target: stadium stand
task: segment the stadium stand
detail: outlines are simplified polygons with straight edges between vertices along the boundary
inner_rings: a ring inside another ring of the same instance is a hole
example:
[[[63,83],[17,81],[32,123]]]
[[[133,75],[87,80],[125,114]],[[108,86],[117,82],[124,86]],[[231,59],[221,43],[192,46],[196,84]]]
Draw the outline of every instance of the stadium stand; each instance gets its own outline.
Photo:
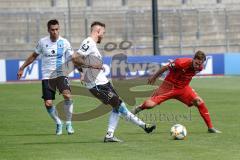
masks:
[[[45,0],[24,0],[20,1],[16,0],[2,0],[0,3],[0,58],[25,58],[34,48],[38,39],[47,34],[46,23],[50,18],[57,18],[61,24],[61,35],[67,38],[71,41],[73,48],[77,49],[81,40],[88,35],[89,31],[88,27],[91,22],[96,20],[106,22],[107,30],[106,35],[101,48],[108,42],[113,42],[118,44],[125,40],[131,41],[133,45],[129,50],[125,51],[118,48],[116,50],[109,52],[102,50],[106,56],[124,52],[130,55],[153,55],[152,44],[152,25],[151,0],[114,0],[114,4],[112,0]],[[240,39],[240,2],[237,0],[189,0],[158,0],[158,4],[159,10],[158,14],[159,18],[159,40],[160,54],[164,55],[169,54],[191,54],[198,49],[202,49],[209,53],[238,52],[240,47],[239,41]]]

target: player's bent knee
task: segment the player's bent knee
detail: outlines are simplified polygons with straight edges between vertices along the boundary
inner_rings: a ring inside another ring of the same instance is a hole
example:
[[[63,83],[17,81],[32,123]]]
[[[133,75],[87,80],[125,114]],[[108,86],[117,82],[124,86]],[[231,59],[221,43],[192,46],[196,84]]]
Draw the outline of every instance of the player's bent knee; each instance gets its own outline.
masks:
[[[67,100],[71,99],[71,94],[63,94],[64,99]]]
[[[69,90],[64,90],[62,93],[63,97],[65,97],[63,98],[67,100],[71,99],[71,92]]]
[[[157,103],[151,100],[146,100],[142,106],[142,108],[147,109],[151,109],[157,105]]]
[[[46,108],[52,107],[53,103],[52,100],[47,100],[43,103],[45,103]]]
[[[118,96],[114,95],[110,100],[109,104],[114,108],[118,108],[120,105],[122,101],[120,100]]]
[[[193,105],[197,107],[201,104],[205,102],[199,97],[196,97],[193,101]]]

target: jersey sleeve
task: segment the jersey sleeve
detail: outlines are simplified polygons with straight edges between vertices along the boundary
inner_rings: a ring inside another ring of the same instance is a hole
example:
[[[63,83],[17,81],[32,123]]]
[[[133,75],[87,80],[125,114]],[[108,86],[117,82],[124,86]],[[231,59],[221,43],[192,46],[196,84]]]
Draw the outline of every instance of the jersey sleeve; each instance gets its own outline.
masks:
[[[77,53],[85,57],[89,55],[91,52],[91,48],[90,50],[91,46],[88,42],[84,41],[83,41],[81,45],[80,46],[80,47],[77,51]]]
[[[180,58],[175,59],[174,61],[170,62],[168,67],[171,69],[175,70],[178,69],[185,69],[188,65],[188,61],[185,60]]]
[[[174,61],[174,65],[175,69],[178,69],[183,67],[182,64],[181,59],[177,59]]]
[[[40,39],[37,44],[37,46],[36,46],[34,51],[36,52],[34,53],[41,54],[42,54],[42,50],[43,46],[42,48],[42,43]]]

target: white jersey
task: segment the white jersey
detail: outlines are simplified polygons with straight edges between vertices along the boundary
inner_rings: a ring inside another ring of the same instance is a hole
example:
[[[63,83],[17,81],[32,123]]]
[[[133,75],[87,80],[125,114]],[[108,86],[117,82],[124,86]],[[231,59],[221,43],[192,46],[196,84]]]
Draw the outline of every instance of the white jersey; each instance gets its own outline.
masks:
[[[65,39],[59,36],[58,40],[56,42],[52,42],[49,36],[47,36],[45,37],[40,39],[35,49],[35,53],[41,55],[42,65],[41,69],[42,73],[42,79],[50,79],[55,78],[61,76],[68,76],[66,72],[65,71],[66,67],[68,67],[68,63],[66,62],[70,61],[73,54],[74,53],[72,48],[69,42]]]
[[[82,56],[86,57],[90,55],[96,57],[102,61],[102,56],[99,51],[97,47],[97,45],[95,41],[90,37],[88,37],[81,43],[80,47],[77,52],[79,54]],[[99,70],[94,78],[88,78],[90,77],[85,75],[84,79],[86,87],[90,89],[91,88],[97,85],[102,85],[108,83],[109,81],[104,73],[104,71],[103,70]],[[86,72],[86,70],[90,70],[87,68],[83,68],[83,72],[87,73]]]

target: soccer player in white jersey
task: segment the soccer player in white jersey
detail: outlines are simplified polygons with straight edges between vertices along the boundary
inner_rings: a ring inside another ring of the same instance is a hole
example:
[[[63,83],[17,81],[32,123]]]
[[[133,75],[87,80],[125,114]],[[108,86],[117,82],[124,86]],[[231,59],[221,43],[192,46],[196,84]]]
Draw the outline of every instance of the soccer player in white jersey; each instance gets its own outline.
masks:
[[[125,104],[120,98],[117,94],[114,89],[105,75],[103,70],[99,70],[99,71],[95,76],[93,79],[89,74],[92,72],[87,70],[94,70],[87,68],[83,68],[84,73],[85,71],[85,76],[84,78],[86,86],[93,95],[100,100],[105,104],[110,104],[113,108],[109,118],[109,121],[107,133],[105,137],[104,138],[104,142],[120,142],[122,141],[114,136],[114,132],[117,126],[119,119],[120,115],[121,116],[127,119],[126,120],[130,121],[139,126],[145,130],[145,132],[150,133],[157,127],[154,125],[147,124],[131,113],[127,108]],[[94,56],[102,60],[102,56],[99,51],[97,47],[97,43],[100,43],[104,35],[105,31],[105,24],[104,24],[100,22],[93,22],[91,25],[91,35],[82,42],[80,47],[78,51],[77,52],[81,57],[86,59],[89,56]]]
[[[70,59],[71,60],[74,53],[69,42],[65,39],[59,35],[60,28],[58,20],[54,19],[47,22],[48,31],[50,36],[47,36],[39,40],[34,52],[28,57],[23,65],[19,69],[17,75],[19,80],[23,73],[25,67],[29,65],[41,54],[42,65],[41,69],[42,73],[42,97],[47,111],[56,124],[56,135],[62,135],[62,123],[55,108],[53,104],[53,100],[55,99],[56,87],[63,96],[64,100],[64,109],[66,117],[66,129],[69,135],[74,133],[71,122],[73,107],[73,103],[71,99],[71,92],[69,83],[67,75],[64,75],[63,67],[60,67]]]

